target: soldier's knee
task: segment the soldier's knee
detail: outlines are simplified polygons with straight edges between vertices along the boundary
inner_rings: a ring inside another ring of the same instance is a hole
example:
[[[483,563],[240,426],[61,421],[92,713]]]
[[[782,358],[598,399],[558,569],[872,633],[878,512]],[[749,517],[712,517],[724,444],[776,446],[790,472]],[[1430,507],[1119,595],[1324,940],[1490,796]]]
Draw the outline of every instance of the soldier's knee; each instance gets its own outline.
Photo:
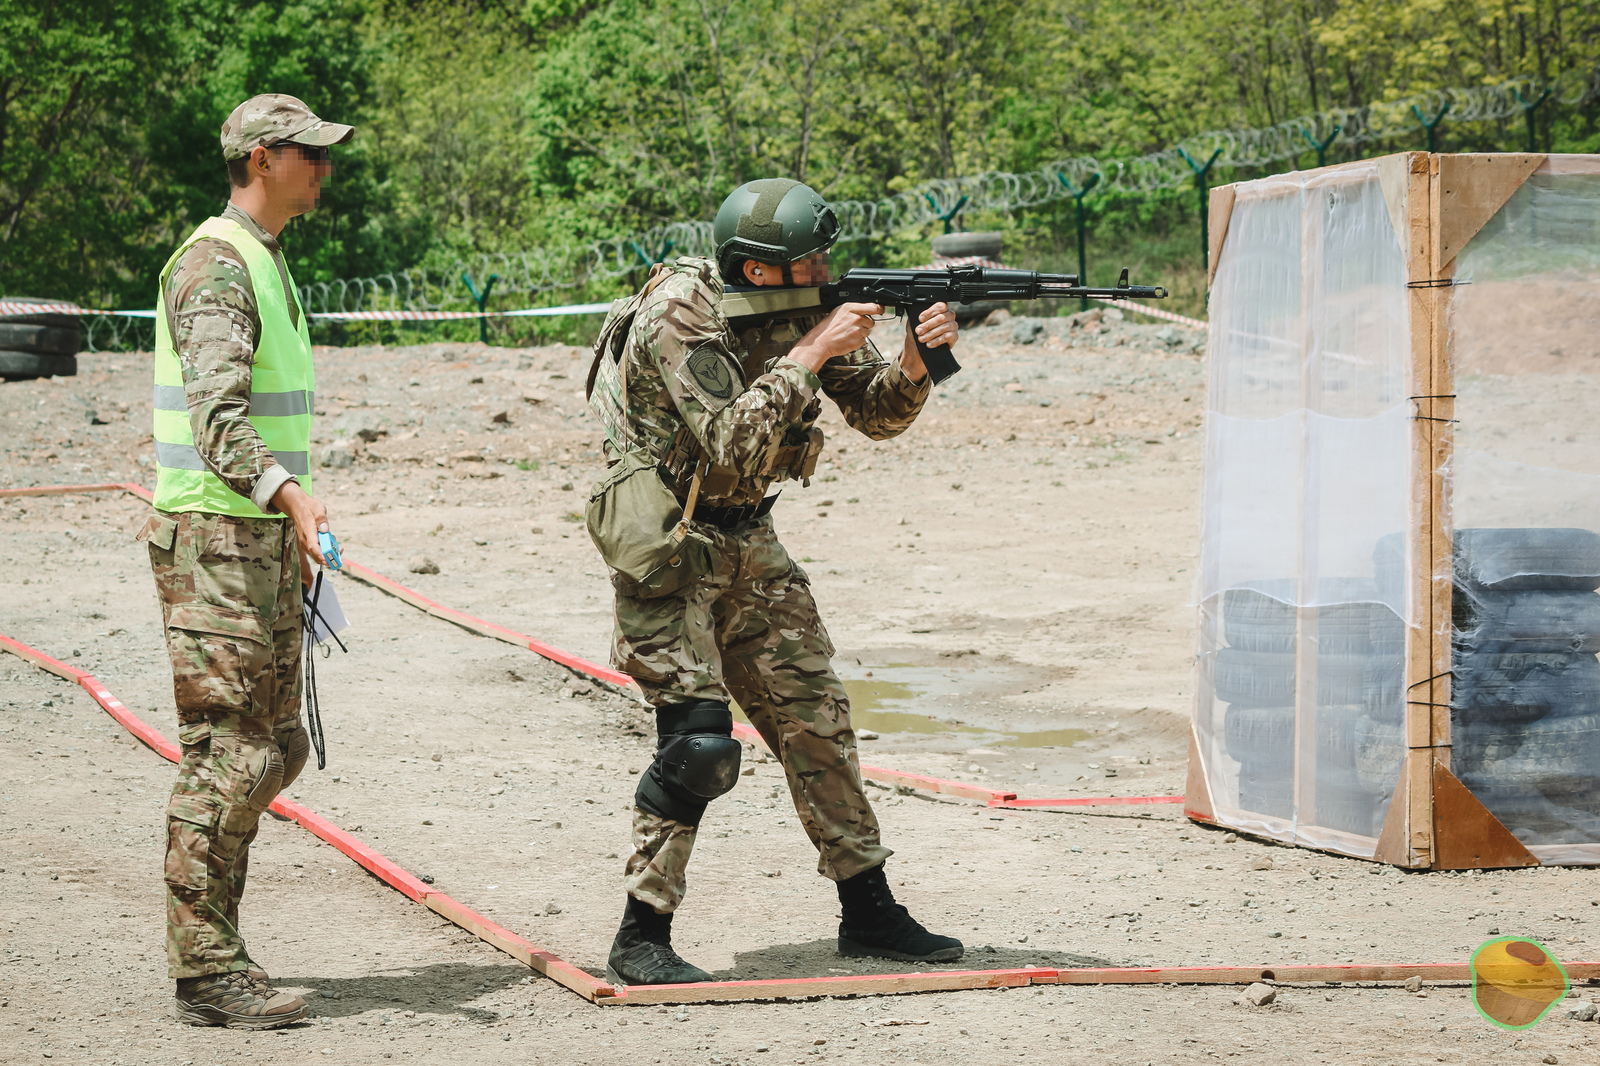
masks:
[[[283,755],[283,771],[279,788],[280,792],[288,787],[297,779],[308,759],[311,747],[307,730],[297,723],[294,729],[280,745]]]
[[[229,736],[212,740],[219,789],[223,803],[219,829],[231,839],[241,838],[254,827],[258,818],[278,795],[284,785],[286,764],[284,753],[272,736],[250,735]],[[219,741],[223,750],[218,753]]]
[[[666,705],[657,709],[658,745],[656,759],[640,779],[635,801],[648,812],[688,825],[698,825],[710,801],[730,791],[737,782],[742,745],[732,738],[732,714],[726,704],[714,701]]]

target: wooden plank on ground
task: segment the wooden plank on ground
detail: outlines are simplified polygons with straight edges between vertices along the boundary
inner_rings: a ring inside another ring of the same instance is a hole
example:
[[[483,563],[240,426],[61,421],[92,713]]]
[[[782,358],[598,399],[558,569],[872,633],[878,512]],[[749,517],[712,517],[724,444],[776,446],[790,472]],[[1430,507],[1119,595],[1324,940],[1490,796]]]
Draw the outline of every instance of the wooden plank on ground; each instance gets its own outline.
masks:
[[[443,893],[427,889],[422,901],[431,909],[449,921],[566,987],[595,1002],[602,1002],[613,997],[615,990],[609,983],[593,976],[553,954],[545,951],[486,918]]]
[[[343,570],[348,576],[396,597],[436,617],[485,636],[522,647],[578,672],[623,689],[636,688],[632,678],[618,671],[592,662],[505,627],[479,619],[438,603],[405,586],[358,563],[346,559]]]
[[[1261,980],[1278,984],[1339,983],[1398,983],[1418,976],[1426,982],[1466,982],[1472,980],[1468,963],[1356,963],[1352,964],[1119,968],[1015,969],[718,982],[696,984],[624,987],[614,998],[600,1001],[603,1005],[641,1005],[763,1001],[855,995],[884,995],[936,991],[1052,984],[1083,985],[1213,984],[1218,985],[1247,985]],[[1562,964],[1572,979],[1600,978],[1600,962]]]
[[[0,498],[104,492],[117,492],[126,491],[127,487],[124,483],[103,483],[105,484],[40,486],[0,489]]]
[[[291,818],[314,835],[328,843],[401,893],[414,901],[423,902],[425,895],[432,890],[419,879],[331,822],[305,807],[280,796],[271,804],[270,809],[284,817]]]
[[[1026,986],[1031,983],[1051,983],[1057,971],[1043,968],[936,972],[716,982],[674,985],[626,986],[618,990],[617,996],[597,1001],[604,1005],[642,1005],[758,1001],[856,995],[887,995],[920,992]]]
[[[1034,808],[1139,805],[1175,805],[1185,803],[1185,796],[1102,796],[1098,797],[1026,798],[990,802],[988,806],[999,809],[1029,809]]]

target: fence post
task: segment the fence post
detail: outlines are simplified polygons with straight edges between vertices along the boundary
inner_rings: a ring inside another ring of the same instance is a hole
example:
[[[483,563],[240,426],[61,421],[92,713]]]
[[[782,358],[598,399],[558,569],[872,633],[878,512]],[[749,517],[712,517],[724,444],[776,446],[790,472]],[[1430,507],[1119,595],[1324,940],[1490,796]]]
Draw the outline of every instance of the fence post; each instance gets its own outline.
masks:
[[[1430,153],[1436,152],[1436,129],[1451,108],[1451,102],[1445,101],[1431,121],[1425,118],[1417,105],[1411,105],[1410,110],[1426,131],[1426,150]]]
[[[1100,182],[1102,175],[1098,172],[1092,173],[1081,189],[1075,189],[1066,179],[1063,173],[1058,172],[1058,180],[1075,200],[1078,267],[1078,285],[1087,285],[1086,266],[1086,223],[1083,199]],[[1089,310],[1089,302],[1086,297],[1080,300],[1082,310]]]
[[[1547,87],[1543,89],[1538,98],[1530,103],[1520,87],[1516,91],[1517,98],[1525,117],[1527,128],[1527,151],[1531,154],[1536,152],[1536,129],[1534,117],[1534,111],[1551,97],[1553,91]]]
[[[1193,171],[1194,181],[1198,196],[1198,205],[1201,233],[1203,268],[1209,271],[1209,225],[1208,180],[1209,174],[1222,149],[1217,147],[1204,165],[1198,164],[1185,149],[1180,147],[1176,150]]]
[[[498,278],[498,274],[492,272],[488,277],[481,294],[476,289],[468,273],[464,271],[461,276],[462,280],[468,289],[480,312],[479,322],[481,343],[487,345],[489,341],[487,334],[487,321],[483,314],[487,301]]]
[[[943,223],[945,235],[954,232],[953,223],[955,216],[961,212],[970,199],[967,195],[962,195],[956,204],[948,213],[939,213],[937,205],[932,195],[924,193],[924,196],[936,218]]]
[[[1343,128],[1336,124],[1326,139],[1319,142],[1303,129],[1301,130],[1302,136],[1316,152],[1318,169],[1326,166],[1326,152]]]

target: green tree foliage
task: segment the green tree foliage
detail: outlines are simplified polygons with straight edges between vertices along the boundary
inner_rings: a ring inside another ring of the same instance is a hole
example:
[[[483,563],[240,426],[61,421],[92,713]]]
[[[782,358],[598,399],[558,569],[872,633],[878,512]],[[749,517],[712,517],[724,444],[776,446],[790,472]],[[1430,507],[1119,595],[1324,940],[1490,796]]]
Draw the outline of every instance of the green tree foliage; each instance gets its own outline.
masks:
[[[234,104],[257,91],[293,92],[326,116],[359,124],[321,208],[285,238],[300,281],[375,274],[424,262],[446,267],[468,253],[568,247],[670,221],[709,218],[729,188],[759,175],[795,175],[836,198],[872,198],[937,177],[1037,167],[1067,156],[1127,159],[1209,129],[1262,126],[1335,106],[1356,106],[1440,87],[1495,84],[1519,75],[1589,92],[1584,103],[1540,106],[1530,131],[1540,151],[1600,151],[1600,5],[1588,0],[857,0],[261,0],[0,0],[0,289],[148,306],[155,271],[182,235],[227,196],[214,132]],[[1098,280],[1120,263],[1178,280],[1196,310],[1200,299],[1198,238],[1193,190],[1150,196],[1091,195],[1091,274]],[[963,216],[965,228],[1006,228],[1008,259],[1044,267],[1071,267],[1070,201],[1001,217]],[[1531,134],[1516,116],[1498,123],[1443,123],[1445,150],[1522,150]],[[909,233],[841,249],[848,262],[910,263],[926,259],[928,233]],[[1422,146],[1420,128],[1361,150],[1362,155]],[[556,296],[608,295],[615,285]]]

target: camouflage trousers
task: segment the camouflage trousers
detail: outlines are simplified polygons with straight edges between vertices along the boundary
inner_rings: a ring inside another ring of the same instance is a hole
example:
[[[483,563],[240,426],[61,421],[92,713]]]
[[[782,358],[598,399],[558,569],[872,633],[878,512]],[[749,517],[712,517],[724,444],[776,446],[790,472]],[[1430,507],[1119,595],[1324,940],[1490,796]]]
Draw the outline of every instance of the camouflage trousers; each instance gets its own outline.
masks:
[[[613,574],[616,613],[613,663],[639,683],[652,706],[703,700],[737,703],[783,766],[798,819],[819,853],[819,873],[837,882],[880,864],[893,853],[881,844],[878,823],[863,790],[846,692],[830,665],[834,649],[819,616],[807,575],[784,551],[769,516],[729,534],[708,526],[696,526],[715,541],[713,573],[670,596],[642,597],[627,578]],[[635,807],[632,852],[626,864],[625,887],[629,894],[667,913],[679,906],[686,888],[686,870],[697,828]]]
[[[279,792],[296,778],[307,758],[310,740],[300,721],[302,632],[300,561],[292,522],[201,513],[157,514],[150,516],[137,538],[147,542],[164,617],[180,727],[181,761],[168,806],[165,869],[169,976],[179,978],[244,970],[252,964],[237,926],[251,843],[256,836],[259,818]]]

